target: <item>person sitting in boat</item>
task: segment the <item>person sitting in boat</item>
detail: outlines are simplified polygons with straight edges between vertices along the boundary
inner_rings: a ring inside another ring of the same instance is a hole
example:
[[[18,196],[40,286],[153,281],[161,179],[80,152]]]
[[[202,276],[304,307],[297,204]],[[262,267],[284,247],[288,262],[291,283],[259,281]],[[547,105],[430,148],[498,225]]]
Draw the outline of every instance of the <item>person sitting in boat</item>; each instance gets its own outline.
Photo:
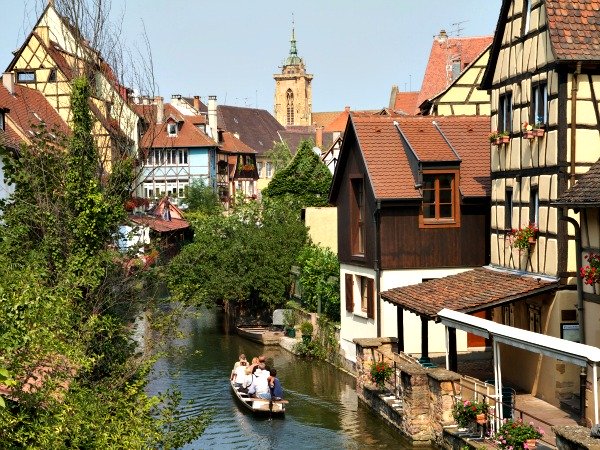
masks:
[[[242,362],[244,362],[244,368],[246,368],[247,364],[247,362],[245,354],[240,354],[238,361],[235,363],[231,373],[230,379],[233,380],[234,380],[234,376],[237,368],[241,365]]]
[[[247,361],[240,361],[240,365],[236,368],[234,370],[232,381],[234,382],[234,386],[239,389],[243,389],[247,387],[249,377],[246,373]]]
[[[271,369],[270,372],[269,382],[270,390],[273,400],[282,400],[284,395],[282,386],[279,379],[277,377],[277,373],[276,369]]]
[[[257,367],[254,372],[253,376],[252,381],[248,389],[248,394],[253,396],[267,400],[271,398],[269,383],[269,379],[270,373],[262,370]]]
[[[252,360],[251,365],[248,366],[246,370],[246,372],[248,375],[253,374],[256,368],[257,366],[258,368],[259,361],[258,357],[254,357]]]

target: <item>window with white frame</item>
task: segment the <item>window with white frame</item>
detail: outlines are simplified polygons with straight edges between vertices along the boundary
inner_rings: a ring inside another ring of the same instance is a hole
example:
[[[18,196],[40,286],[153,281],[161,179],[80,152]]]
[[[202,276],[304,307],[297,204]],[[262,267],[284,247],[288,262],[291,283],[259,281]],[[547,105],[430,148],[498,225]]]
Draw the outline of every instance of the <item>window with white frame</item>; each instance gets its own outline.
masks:
[[[167,134],[172,137],[177,136],[177,124],[172,122],[171,122],[167,124]]]
[[[273,167],[271,162],[266,162],[266,178],[271,178],[273,174],[273,170],[272,169]]]
[[[263,166],[264,164],[261,162],[257,162],[257,169],[259,177],[259,178],[263,178],[263,172],[262,174]]]
[[[20,71],[18,72],[17,73],[17,82],[20,83],[35,83],[36,79],[35,71]]]

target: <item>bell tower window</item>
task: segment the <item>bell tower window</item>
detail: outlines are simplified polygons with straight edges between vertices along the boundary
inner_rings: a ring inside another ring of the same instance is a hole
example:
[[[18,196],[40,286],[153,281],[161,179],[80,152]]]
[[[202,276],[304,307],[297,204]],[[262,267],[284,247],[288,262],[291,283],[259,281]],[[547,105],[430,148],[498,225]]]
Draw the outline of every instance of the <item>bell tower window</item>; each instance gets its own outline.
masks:
[[[287,125],[293,125],[294,123],[294,97],[293,93],[291,89],[288,89],[286,93],[287,121]]]

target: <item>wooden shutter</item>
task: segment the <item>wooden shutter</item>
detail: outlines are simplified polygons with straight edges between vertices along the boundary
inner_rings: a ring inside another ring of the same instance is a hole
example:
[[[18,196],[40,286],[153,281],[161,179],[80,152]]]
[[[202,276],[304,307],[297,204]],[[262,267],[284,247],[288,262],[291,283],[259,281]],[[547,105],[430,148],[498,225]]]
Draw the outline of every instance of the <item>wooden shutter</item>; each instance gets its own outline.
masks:
[[[374,280],[370,278],[367,281],[367,317],[371,319],[375,319],[375,312],[374,314],[375,309],[374,288]]]
[[[345,299],[346,305],[346,311],[351,312],[353,312],[354,308],[353,295],[353,278],[354,278],[352,274],[345,274],[345,283],[346,301]]]

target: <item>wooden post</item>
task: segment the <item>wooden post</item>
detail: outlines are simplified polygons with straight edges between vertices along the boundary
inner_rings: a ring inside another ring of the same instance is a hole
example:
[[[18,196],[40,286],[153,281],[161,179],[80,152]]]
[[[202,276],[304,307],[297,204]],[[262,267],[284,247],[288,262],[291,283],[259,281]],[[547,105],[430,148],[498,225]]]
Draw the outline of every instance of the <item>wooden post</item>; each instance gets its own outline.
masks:
[[[428,351],[428,320],[425,316],[421,316],[421,338],[422,342],[421,357],[422,360],[429,360]]]
[[[449,343],[448,341],[449,361],[449,370],[456,372],[458,371],[457,364],[457,348],[456,333],[456,329],[448,326],[448,337]]]
[[[397,315],[397,327],[398,349],[398,353],[404,352],[404,337],[403,314],[403,308],[399,306],[396,307]]]

